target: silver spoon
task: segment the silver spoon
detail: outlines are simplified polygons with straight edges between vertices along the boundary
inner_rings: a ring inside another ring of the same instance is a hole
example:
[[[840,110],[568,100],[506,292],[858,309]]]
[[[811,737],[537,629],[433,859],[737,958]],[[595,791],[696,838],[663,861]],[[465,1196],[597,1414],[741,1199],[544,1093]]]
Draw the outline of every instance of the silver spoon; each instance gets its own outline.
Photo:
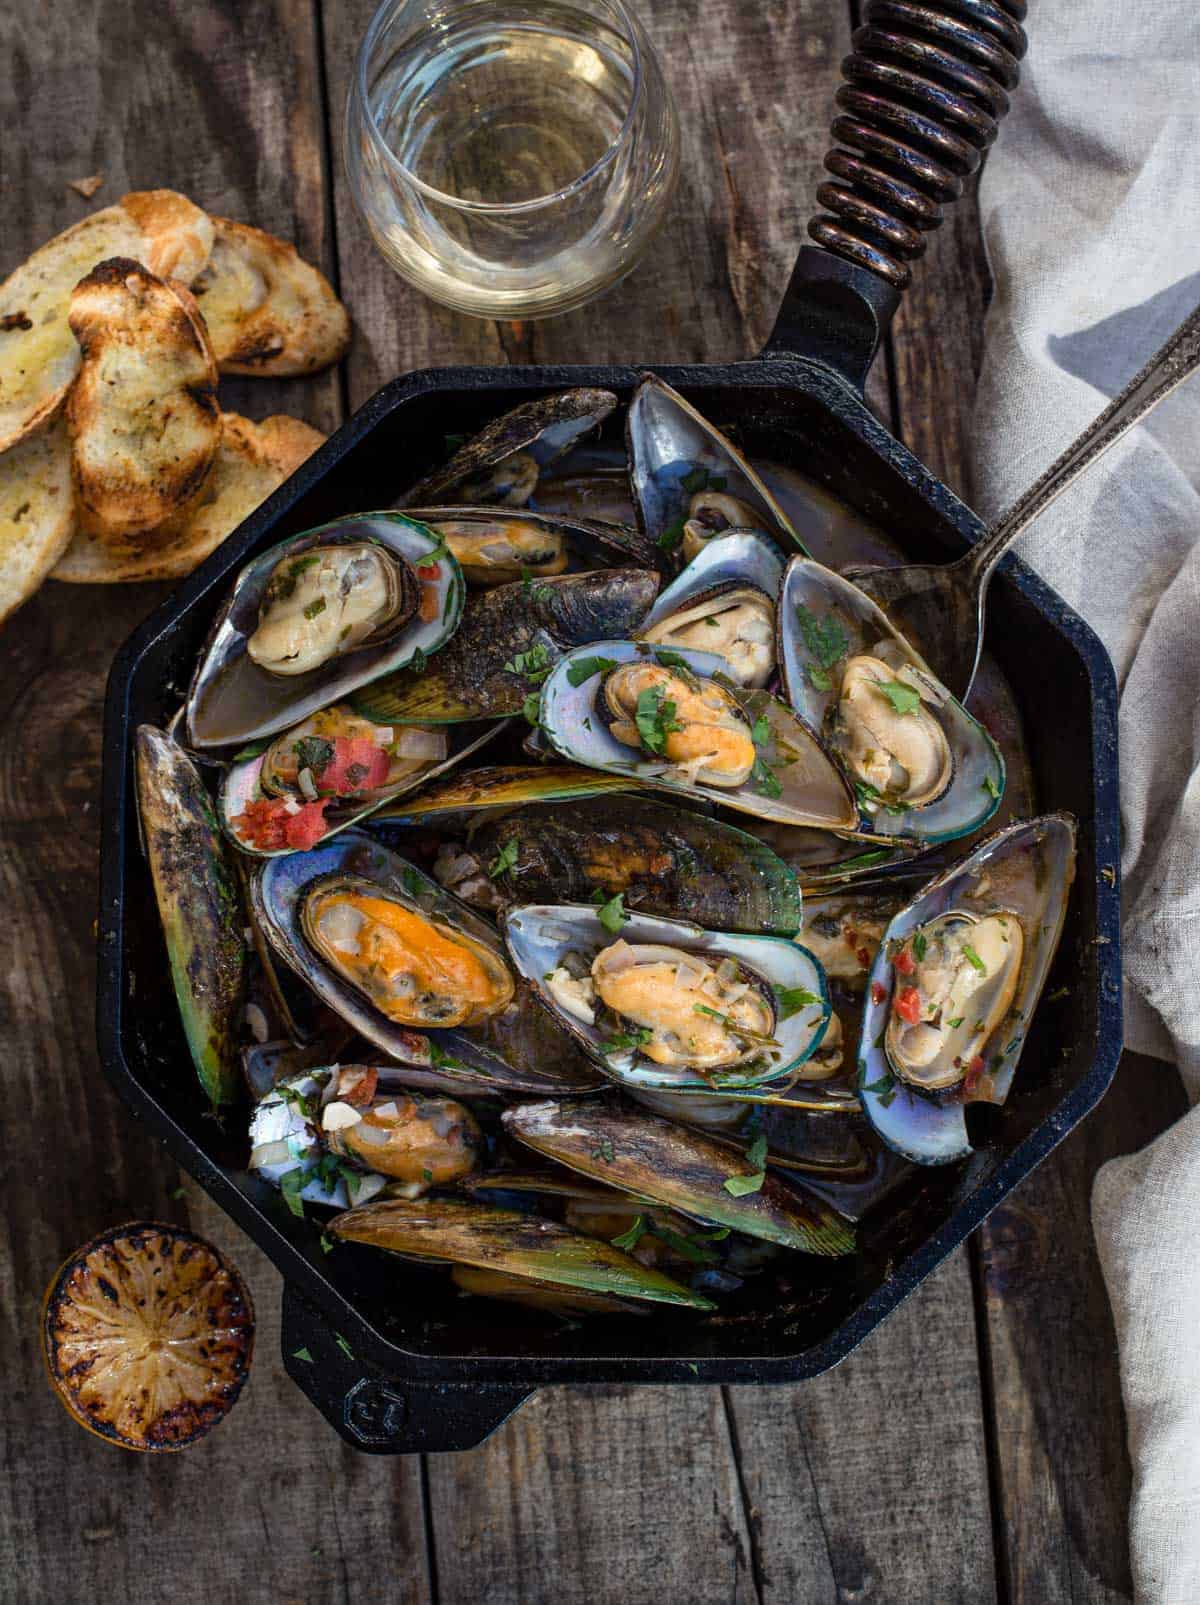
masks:
[[[965,701],[974,679],[982,645],[986,592],[993,570],[1012,544],[1070,484],[1200,367],[1200,312],[1199,308],[1186,319],[1132,381],[999,520],[963,557],[949,564],[849,568],[844,573],[887,613],[896,628],[918,646],[939,678],[960,701]]]

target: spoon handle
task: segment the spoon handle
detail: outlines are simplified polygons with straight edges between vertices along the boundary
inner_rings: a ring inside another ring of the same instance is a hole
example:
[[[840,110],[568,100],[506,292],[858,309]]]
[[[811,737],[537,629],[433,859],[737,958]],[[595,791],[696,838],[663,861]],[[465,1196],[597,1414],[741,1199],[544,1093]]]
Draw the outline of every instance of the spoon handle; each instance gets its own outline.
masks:
[[[1200,307],[1185,320],[1143,368],[1081,435],[1059,456],[963,559],[974,583],[982,585],[1004,553],[1041,513],[1104,453],[1200,367]]]

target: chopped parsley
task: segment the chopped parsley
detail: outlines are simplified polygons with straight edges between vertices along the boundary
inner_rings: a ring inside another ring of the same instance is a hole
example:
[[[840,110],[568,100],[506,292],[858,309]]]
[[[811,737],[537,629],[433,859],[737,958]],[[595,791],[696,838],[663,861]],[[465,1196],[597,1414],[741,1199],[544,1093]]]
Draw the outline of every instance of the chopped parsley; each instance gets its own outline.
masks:
[[[994,800],[998,800],[1001,796],[1001,791],[992,776],[988,775],[984,779],[982,783],[982,789]]]
[[[709,487],[710,480],[709,471],[701,466],[697,466],[681,478],[680,483],[681,489],[690,496],[697,494]]]
[[[522,583],[525,593],[531,602],[541,602],[553,597],[553,588],[546,584],[535,584],[534,577],[528,568],[522,568]]]
[[[303,608],[303,614],[304,618],[310,621],[314,619],[326,610],[327,604],[324,596],[319,596]]]
[[[948,1029],[958,1029],[963,1024],[964,1016],[959,1016],[946,1021]]]
[[[520,676],[531,682],[535,682],[545,678],[552,667],[548,648],[544,642],[537,641],[528,651],[516,654],[502,666],[505,672]]]
[[[327,767],[334,757],[334,743],[318,737],[308,736],[300,739],[293,745],[299,768],[311,770],[314,776],[318,775]]]
[[[292,1357],[301,1361],[309,1364],[313,1363],[313,1357],[310,1351],[307,1347],[302,1347],[292,1352]]]
[[[606,1163],[611,1164],[615,1161],[615,1151],[611,1140],[603,1140],[591,1152],[590,1158],[602,1160]]]
[[[986,965],[972,946],[964,943],[961,950],[965,958],[978,973],[986,976],[987,972]]]
[[[512,870],[515,864],[519,849],[519,842],[517,837],[513,836],[502,846],[490,865],[487,872],[490,878],[496,879]]]
[[[832,681],[828,671],[849,654],[851,644],[848,634],[840,622],[833,616],[823,618],[814,613],[802,603],[797,603],[795,611],[805,646],[813,661],[808,666],[809,678],[815,688],[824,691],[832,689]]]
[[[927,938],[923,932],[918,931],[913,935],[912,946],[915,959],[919,962],[923,961],[927,952]]]
[[[355,1358],[353,1351],[344,1336],[339,1333],[335,1333],[335,1340],[338,1346],[345,1355],[351,1359]]]
[[[665,698],[660,687],[648,687],[639,693],[635,717],[638,730],[644,746],[650,751],[662,755],[665,751],[667,735],[684,728],[675,718],[676,706],[674,700]]]
[[[670,669],[682,670],[686,676],[690,677],[692,672],[687,662],[679,653],[672,650],[663,648],[655,651],[655,660],[660,666]]]
[[[433,1171],[426,1167],[422,1167],[422,1179],[427,1184],[432,1184],[434,1180]]]
[[[869,1083],[865,1082],[865,1064],[860,1071],[859,1080],[859,1086],[861,1091],[878,1096],[881,1105],[887,1109],[896,1096],[896,1077],[888,1070],[874,1082]]]
[[[623,893],[618,893],[607,901],[602,890],[598,889],[593,894],[592,901],[598,905],[597,916],[604,929],[613,935],[618,935],[624,925],[632,918],[623,905]]]
[[[751,1144],[746,1153],[746,1161],[752,1168],[751,1173],[746,1175],[730,1175],[723,1183],[724,1190],[734,1197],[741,1197],[761,1191],[766,1175],[767,1141],[765,1135],[760,1134]]]
[[[650,1041],[653,1034],[649,1028],[636,1027],[629,1033],[618,1033],[601,1045],[601,1052],[607,1056],[617,1052],[632,1050],[636,1051]]]
[[[567,669],[567,680],[572,687],[577,687],[597,674],[604,674],[617,666],[616,661],[602,656],[586,656],[574,660]]]
[[[775,988],[775,995],[780,1011],[780,1019],[784,1021],[792,1017],[802,1009],[811,1006],[821,1007],[822,1001],[819,996],[807,989],[800,987],[794,988]]]
[[[873,683],[872,688],[885,698],[897,714],[904,715],[914,714],[920,706],[920,696],[916,690],[899,680]]]
[[[645,1215],[638,1214],[628,1230],[611,1239],[612,1245],[627,1252],[632,1250],[649,1229]]]
[[[411,673],[418,674],[423,673],[427,665],[427,654],[418,646],[414,651],[411,658],[406,666]]]
[[[522,705],[522,713],[529,724],[536,727],[540,724],[540,705],[541,699],[539,691],[533,691],[524,698]]]
[[[715,1019],[733,1034],[749,1042],[772,1047],[778,1047],[776,1039],[740,1025],[727,1014],[703,1004],[693,1004],[694,1013]]]
[[[836,869],[864,868],[880,864],[887,861],[894,855],[895,849],[883,848],[863,852],[855,855],[841,862]]]
[[[762,747],[769,744],[771,737],[770,723],[764,714],[756,718],[752,727],[752,739],[756,747]]]
[[[779,798],[782,794],[782,785],[774,771],[760,756],[756,756],[750,777],[750,783],[753,789],[762,795],[772,798]]]
[[[665,551],[673,551],[679,546],[683,539],[684,533],[684,520],[680,518],[664,529],[656,539],[656,546]]]

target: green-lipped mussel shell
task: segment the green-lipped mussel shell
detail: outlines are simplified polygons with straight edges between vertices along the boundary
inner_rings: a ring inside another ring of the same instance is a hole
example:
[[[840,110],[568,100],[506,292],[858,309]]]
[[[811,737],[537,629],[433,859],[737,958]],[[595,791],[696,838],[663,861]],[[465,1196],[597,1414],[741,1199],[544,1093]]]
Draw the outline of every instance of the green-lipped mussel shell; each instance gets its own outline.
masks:
[[[647,1268],[611,1244],[576,1233],[552,1220],[476,1203],[438,1198],[417,1202],[395,1199],[378,1200],[338,1216],[327,1227],[335,1237],[412,1257],[473,1266],[554,1285],[620,1297],[645,1300],[706,1311],[714,1308],[711,1302],[668,1277]]]
[[[691,1218],[723,1225],[745,1234],[817,1255],[840,1256],[854,1251],[854,1232],[830,1207],[766,1173],[759,1188],[736,1196],[725,1183],[752,1181],[756,1170],[738,1149],[659,1117],[608,1103],[570,1100],[521,1104],[504,1112],[503,1121],[510,1134],[537,1152],[591,1178],[673,1208]]]
[[[236,876],[228,857],[213,805],[196,769],[184,751],[154,726],[142,725],[136,733],[137,789],[144,843],[164,932],[173,982],[187,1042],[203,1089],[215,1106],[236,1101],[240,1086],[238,1037],[246,978],[246,948],[243,936],[244,921]]]

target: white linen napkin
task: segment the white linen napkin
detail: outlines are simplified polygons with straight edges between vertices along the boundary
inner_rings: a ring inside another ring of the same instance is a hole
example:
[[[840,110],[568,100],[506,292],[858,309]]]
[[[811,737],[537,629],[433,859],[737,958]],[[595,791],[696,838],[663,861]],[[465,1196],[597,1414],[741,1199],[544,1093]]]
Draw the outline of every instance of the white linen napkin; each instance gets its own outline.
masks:
[[[973,429],[974,503],[985,518],[995,518],[1055,458],[1200,301],[1200,8],[1172,0],[1041,0],[1030,10],[1030,58],[980,185],[983,228],[995,283]],[[1098,630],[1119,676],[1127,1044],[1179,1065],[1193,1103],[1200,1095],[1200,381],[1197,376],[1043,515],[1018,550]],[[1094,1187],[1093,1220],[1117,1330],[1134,1481],[1130,1524],[1136,1598],[1171,1605],[1200,1602],[1200,1113],[1197,1108],[1145,1150],[1103,1166]]]

